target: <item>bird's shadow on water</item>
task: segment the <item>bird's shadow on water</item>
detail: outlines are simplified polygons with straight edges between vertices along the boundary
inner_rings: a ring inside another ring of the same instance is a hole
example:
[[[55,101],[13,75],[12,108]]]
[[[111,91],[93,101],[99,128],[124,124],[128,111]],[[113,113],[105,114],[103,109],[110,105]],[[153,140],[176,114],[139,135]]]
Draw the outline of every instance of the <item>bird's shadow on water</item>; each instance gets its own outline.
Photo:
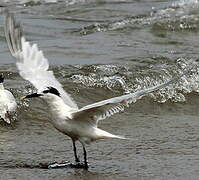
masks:
[[[6,163],[0,164],[0,168],[10,168],[12,169],[19,168],[36,169],[52,169],[67,168],[84,169],[84,164],[82,163],[75,164],[74,162],[74,164],[67,161],[68,162],[63,162],[59,163],[55,162],[51,163],[43,162],[45,163],[34,164],[28,163],[30,164],[26,163],[10,164],[8,163],[7,165]]]
[[[64,170],[66,169],[71,170],[75,170],[71,173],[71,171],[64,171],[65,172],[70,172],[67,176],[67,179],[71,177],[71,178],[75,178],[77,176],[82,178],[91,179],[100,178],[98,177],[105,179],[111,175],[111,176],[116,174],[115,173],[111,171],[105,172],[101,170],[98,169],[97,172],[95,168],[91,167],[87,169],[83,168],[80,164],[80,166],[75,166],[71,163],[67,162],[65,162],[65,166],[64,163],[64,162],[58,164],[62,164],[63,166],[59,167],[49,167],[50,165],[58,163],[56,162],[52,163],[41,163],[37,164],[25,163],[14,164],[4,163],[0,163],[0,169],[33,169],[37,169],[53,171],[58,171],[59,173],[61,172],[57,170],[63,169]]]
[[[106,170],[110,168],[106,168],[102,167],[101,166],[97,168],[98,169],[96,173],[96,167],[95,169],[93,166],[89,166],[89,168],[87,169],[84,168],[84,163],[81,163],[77,164],[66,161],[64,163],[64,161],[60,163],[54,162],[52,163],[44,162],[36,164],[34,163],[16,163],[16,164],[12,162],[8,162],[0,163],[0,170],[1,168],[4,169],[39,169],[50,170],[63,169],[67,169],[82,170],[84,171],[82,172],[87,172],[93,174],[102,174],[106,175],[108,173],[109,175],[111,171],[112,173],[112,170],[108,171]],[[74,171],[78,173],[82,171]]]
[[[101,169],[102,167],[98,169],[91,167],[88,169],[80,168],[71,166],[69,162],[65,167],[49,168],[49,165],[52,164],[54,163],[42,163],[36,164],[26,163],[12,164],[8,163],[4,162],[6,163],[0,163],[0,169],[26,169],[30,170],[39,169],[45,172],[48,171],[49,176],[50,176],[55,173],[64,179],[73,179],[77,177],[81,179],[93,180],[94,179],[109,179],[110,176],[115,176],[117,173],[111,170],[105,171]]]

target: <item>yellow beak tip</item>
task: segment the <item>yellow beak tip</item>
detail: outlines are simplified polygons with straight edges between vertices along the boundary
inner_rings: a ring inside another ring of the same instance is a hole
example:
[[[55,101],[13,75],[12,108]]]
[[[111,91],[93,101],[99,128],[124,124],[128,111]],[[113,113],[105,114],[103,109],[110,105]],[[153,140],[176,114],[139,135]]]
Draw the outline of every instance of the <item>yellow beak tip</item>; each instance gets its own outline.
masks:
[[[23,100],[27,97],[25,96],[23,96],[19,99],[22,100]]]

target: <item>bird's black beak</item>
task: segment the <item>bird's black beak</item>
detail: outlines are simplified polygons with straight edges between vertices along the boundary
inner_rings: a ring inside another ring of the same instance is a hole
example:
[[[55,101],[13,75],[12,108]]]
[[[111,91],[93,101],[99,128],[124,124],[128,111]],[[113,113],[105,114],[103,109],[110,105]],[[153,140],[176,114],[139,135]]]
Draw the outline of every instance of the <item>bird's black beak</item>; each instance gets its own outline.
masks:
[[[24,99],[37,97],[44,96],[42,94],[34,93],[29,95],[21,97],[20,99],[23,100]]]

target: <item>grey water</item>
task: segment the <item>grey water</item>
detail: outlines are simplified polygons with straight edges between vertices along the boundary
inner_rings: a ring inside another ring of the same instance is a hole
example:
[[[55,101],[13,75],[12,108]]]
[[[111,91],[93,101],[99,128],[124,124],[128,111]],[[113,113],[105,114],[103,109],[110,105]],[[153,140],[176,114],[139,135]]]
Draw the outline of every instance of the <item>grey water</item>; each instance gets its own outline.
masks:
[[[175,1],[163,0],[44,0],[2,0],[0,10],[0,73],[4,74],[6,88],[12,91],[18,101],[18,116],[16,121],[10,126],[0,121],[0,179],[5,180],[39,180],[52,179],[56,180],[65,179],[120,179],[151,180],[170,179],[174,180],[191,179],[198,179],[199,173],[199,122],[198,117],[199,93],[199,68],[194,69],[186,76],[182,78],[176,83],[166,88],[144,97],[133,104],[123,113],[115,115],[100,122],[99,127],[115,134],[125,135],[130,140],[104,140],[94,143],[87,147],[90,167],[88,171],[80,169],[65,168],[59,169],[50,169],[30,168],[40,164],[65,161],[74,161],[71,140],[52,127],[48,120],[49,112],[39,99],[34,99],[30,101],[20,101],[20,97],[36,90],[32,85],[20,77],[16,68],[15,63],[8,50],[4,35],[4,13],[6,9],[15,14],[16,18],[22,25],[25,36],[32,43],[37,43],[50,63],[50,69],[54,71],[56,78],[62,83],[65,90],[70,94],[80,107],[98,101],[136,91],[165,82],[179,74],[191,63],[198,60],[199,42],[199,0],[179,0]],[[82,159],[82,150],[80,144],[77,151]]]

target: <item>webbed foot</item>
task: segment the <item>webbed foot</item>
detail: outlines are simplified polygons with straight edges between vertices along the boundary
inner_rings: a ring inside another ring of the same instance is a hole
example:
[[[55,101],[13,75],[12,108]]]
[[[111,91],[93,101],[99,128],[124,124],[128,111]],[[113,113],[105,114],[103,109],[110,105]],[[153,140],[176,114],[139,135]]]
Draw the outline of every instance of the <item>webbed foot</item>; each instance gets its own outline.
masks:
[[[74,168],[83,168],[87,170],[88,169],[88,165],[83,164],[85,163],[79,162],[75,162],[77,163],[71,163],[71,167]]]

